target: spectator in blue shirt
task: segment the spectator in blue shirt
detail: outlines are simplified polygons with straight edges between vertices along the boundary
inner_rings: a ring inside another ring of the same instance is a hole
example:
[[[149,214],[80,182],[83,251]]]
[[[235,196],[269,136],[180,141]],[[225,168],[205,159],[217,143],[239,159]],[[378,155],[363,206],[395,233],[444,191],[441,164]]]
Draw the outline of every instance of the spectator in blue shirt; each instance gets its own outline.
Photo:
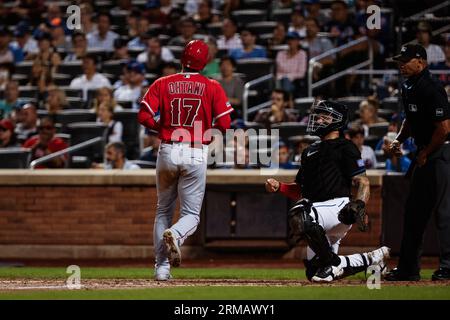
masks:
[[[6,26],[0,26],[0,63],[16,63],[20,62],[24,60],[24,56],[23,52],[21,48],[12,46],[11,41],[12,41],[11,37],[11,33]]]
[[[150,25],[149,19],[147,17],[143,16],[139,18],[138,23],[138,36],[134,38],[130,41],[128,43],[128,48],[130,49],[134,49],[145,50],[147,47],[148,37],[149,39],[148,33]]]
[[[229,54],[234,60],[253,58],[266,58],[267,56],[266,50],[263,47],[256,45],[256,34],[250,29],[245,28],[241,31],[240,35],[243,47],[230,50]]]

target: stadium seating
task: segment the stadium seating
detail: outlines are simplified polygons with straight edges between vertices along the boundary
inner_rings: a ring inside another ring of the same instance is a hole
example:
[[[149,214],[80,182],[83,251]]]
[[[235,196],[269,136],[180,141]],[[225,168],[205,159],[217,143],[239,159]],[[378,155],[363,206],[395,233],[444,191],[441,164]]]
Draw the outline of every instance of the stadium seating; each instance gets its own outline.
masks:
[[[264,34],[272,34],[273,30],[276,26],[278,22],[272,21],[256,21],[258,22],[253,22],[245,24],[247,25],[245,26],[254,32],[254,33],[259,35]]]
[[[288,141],[289,137],[299,135],[305,135],[306,133],[306,129],[307,125],[305,124],[300,123],[296,122],[284,122],[280,123],[272,124],[271,128],[274,129],[278,129],[279,131],[279,135],[284,141]]]
[[[127,157],[130,159],[136,159],[139,155],[139,140],[140,126],[137,120],[137,110],[123,110],[119,111],[114,111],[114,120],[119,121],[123,124],[123,131],[122,140],[127,147]]]
[[[72,79],[78,76],[83,74],[82,66],[82,62],[80,61],[73,61],[69,62],[63,62],[58,66],[57,71],[57,73],[71,75]]]
[[[142,169],[152,169],[156,168],[156,162],[149,161],[137,160],[131,160],[129,161],[137,165]]]
[[[28,168],[31,158],[31,153],[30,149],[18,148],[9,148],[7,149],[0,149],[0,169],[24,169]]]
[[[69,109],[67,110],[63,110],[56,113],[54,117],[56,123],[60,123],[63,127],[63,131],[66,132],[70,124],[80,122],[95,122],[96,118],[95,112],[84,109]]]
[[[293,10],[289,8],[286,9],[275,9],[272,13],[272,20],[273,20],[285,23],[285,24],[289,24]]]
[[[274,69],[274,65],[273,60],[269,59],[261,58],[254,58],[252,59],[241,59],[237,61],[237,72],[242,73],[246,75],[246,81],[250,81],[262,76],[273,73]]]
[[[232,16],[237,20],[238,24],[250,23],[254,22],[258,22],[266,20],[267,15],[267,11],[265,10],[247,9],[243,9],[245,10],[235,10],[232,12]]]
[[[92,122],[77,122],[75,123],[71,123],[67,125],[67,131],[71,136],[71,145],[75,145],[93,138],[98,137],[104,137],[106,125],[98,123]],[[103,159],[104,143],[97,143],[97,144],[78,151],[73,152],[71,157],[76,156],[83,156],[89,159],[100,163]]]

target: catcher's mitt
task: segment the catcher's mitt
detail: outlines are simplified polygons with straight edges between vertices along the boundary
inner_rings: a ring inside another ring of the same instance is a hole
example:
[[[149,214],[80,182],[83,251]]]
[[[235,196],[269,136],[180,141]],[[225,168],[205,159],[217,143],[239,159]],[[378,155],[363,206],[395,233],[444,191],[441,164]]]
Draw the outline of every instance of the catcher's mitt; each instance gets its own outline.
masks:
[[[366,213],[365,207],[365,203],[361,200],[354,200],[356,201],[351,201],[344,206],[340,211],[338,215],[338,219],[343,223],[349,225],[353,225],[351,224],[357,223],[359,230],[363,232],[368,230],[368,217]]]

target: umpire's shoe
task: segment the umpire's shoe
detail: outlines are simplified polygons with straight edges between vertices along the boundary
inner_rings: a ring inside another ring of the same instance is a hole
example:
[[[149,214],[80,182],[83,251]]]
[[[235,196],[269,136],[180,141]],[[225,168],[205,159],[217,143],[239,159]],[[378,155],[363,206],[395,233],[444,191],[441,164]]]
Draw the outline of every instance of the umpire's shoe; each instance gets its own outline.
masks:
[[[338,266],[334,266],[332,265],[322,268],[320,268],[317,272],[312,278],[313,283],[314,282],[330,282],[341,277],[344,273],[344,269]]]
[[[166,245],[169,261],[171,266],[176,267],[180,266],[181,260],[181,253],[175,236],[172,230],[168,229],[166,229],[163,234],[163,238]]]
[[[450,280],[450,269],[448,268],[440,268],[434,272],[432,276],[432,280],[435,281],[441,281]]]
[[[409,275],[402,272],[398,268],[394,268],[393,270],[388,273],[384,276],[384,280],[389,281],[419,281],[420,279],[420,275],[413,275],[409,274]]]

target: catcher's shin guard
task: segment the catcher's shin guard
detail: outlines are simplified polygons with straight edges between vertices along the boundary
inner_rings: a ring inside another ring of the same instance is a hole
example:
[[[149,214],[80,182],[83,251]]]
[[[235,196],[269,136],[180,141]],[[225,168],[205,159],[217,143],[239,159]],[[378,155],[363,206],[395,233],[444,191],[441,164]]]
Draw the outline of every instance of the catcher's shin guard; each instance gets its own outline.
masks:
[[[326,233],[322,226],[318,222],[318,214],[314,207],[306,200],[299,200],[291,209],[289,213],[290,236],[289,239],[291,244],[295,245],[300,239],[304,238],[311,249],[314,251],[318,258],[318,262],[323,266],[330,265],[336,265],[340,263],[339,257],[333,252],[326,235]],[[315,219],[310,215],[311,211],[315,214]]]

